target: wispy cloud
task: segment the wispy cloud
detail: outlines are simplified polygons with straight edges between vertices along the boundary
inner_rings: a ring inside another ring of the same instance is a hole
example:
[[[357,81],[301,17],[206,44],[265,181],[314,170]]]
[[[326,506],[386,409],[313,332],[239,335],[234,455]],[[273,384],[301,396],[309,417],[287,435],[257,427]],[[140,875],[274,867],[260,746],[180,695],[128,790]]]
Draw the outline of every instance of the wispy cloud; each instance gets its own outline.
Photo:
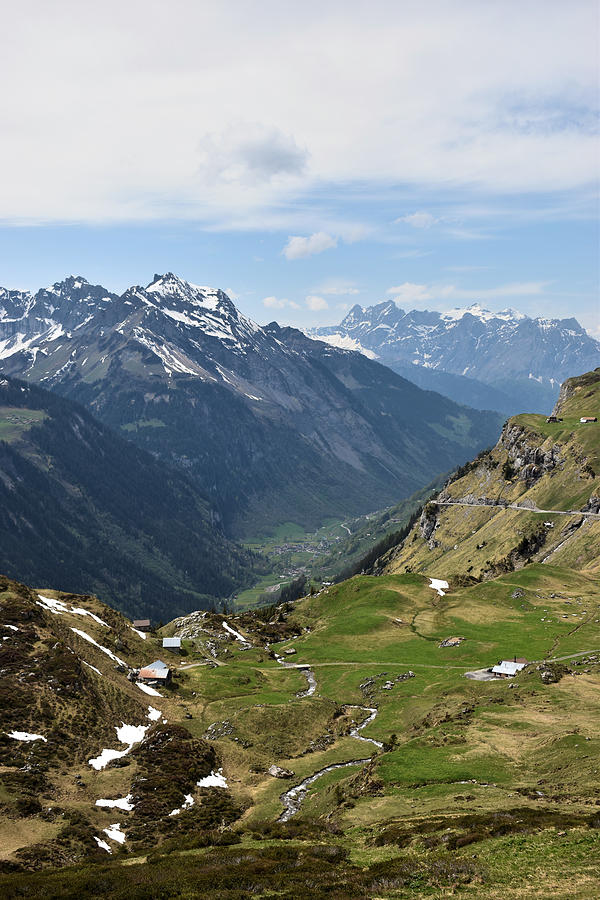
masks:
[[[385,292],[396,300],[405,303],[421,303],[428,300],[483,300],[513,297],[526,297],[542,295],[549,282],[539,281],[531,281],[529,282],[514,282],[492,287],[480,288],[463,288],[450,284],[422,284],[406,282],[400,285],[391,287]]]
[[[285,308],[300,309],[300,305],[297,303],[286,298],[278,298],[274,296],[267,296],[262,301],[263,306],[273,309],[281,309]]]
[[[317,232],[307,237],[297,236],[290,236],[285,246],[282,251],[283,255],[289,260],[294,260],[306,258],[336,247],[338,239],[324,232]]]
[[[331,278],[321,283],[314,291],[319,294],[347,296],[359,294],[360,290],[356,286],[355,282],[342,279]]]
[[[529,282],[515,282],[488,288],[472,289],[460,288],[453,285],[445,285],[431,288],[437,296],[460,299],[492,299],[508,297],[521,297],[536,296],[542,294],[548,283],[543,281],[531,281]]]
[[[400,251],[393,253],[393,258],[402,259],[416,259],[424,257],[431,255],[433,251],[427,250],[412,249],[410,250]]]
[[[322,311],[328,309],[329,305],[325,298],[321,297],[317,295],[308,295],[306,298],[306,305],[309,310],[314,311]]]
[[[433,297],[427,285],[405,282],[403,284],[389,288],[386,293],[394,297],[394,299],[404,303],[409,303],[431,299]]]
[[[413,213],[402,216],[394,220],[394,224],[398,224],[403,223],[417,229],[428,229],[442,221],[440,218],[437,218],[430,213],[425,211],[418,211]]]

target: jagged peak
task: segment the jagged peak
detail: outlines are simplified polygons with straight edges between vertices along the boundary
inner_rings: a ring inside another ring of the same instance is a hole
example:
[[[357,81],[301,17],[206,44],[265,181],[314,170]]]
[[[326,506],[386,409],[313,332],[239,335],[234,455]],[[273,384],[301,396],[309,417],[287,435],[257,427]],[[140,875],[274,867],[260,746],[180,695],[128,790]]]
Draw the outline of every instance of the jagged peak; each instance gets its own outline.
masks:
[[[167,296],[179,296],[188,299],[191,295],[199,293],[203,295],[207,295],[214,296],[223,294],[220,290],[207,286],[201,286],[182,278],[174,273],[169,271],[163,274],[155,273],[152,282],[144,289],[149,293],[154,293]]]
[[[67,276],[61,281],[57,281],[45,289],[47,292],[55,294],[62,294],[68,291],[81,289],[85,286],[91,286],[89,281],[82,276],[72,274]]]

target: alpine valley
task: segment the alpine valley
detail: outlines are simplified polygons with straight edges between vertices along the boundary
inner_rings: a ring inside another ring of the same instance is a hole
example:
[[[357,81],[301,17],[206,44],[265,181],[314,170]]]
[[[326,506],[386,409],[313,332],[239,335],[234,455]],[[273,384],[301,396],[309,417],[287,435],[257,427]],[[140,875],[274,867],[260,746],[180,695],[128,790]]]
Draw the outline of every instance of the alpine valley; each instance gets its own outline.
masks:
[[[525,409],[550,410],[557,397],[560,385],[568,376],[600,365],[600,342],[591,337],[574,318],[560,319],[532,318],[510,308],[495,314],[476,303],[465,309],[453,309],[447,312],[401,309],[391,300],[366,308],[355,305],[339,325],[313,329],[311,334],[335,346],[356,349],[380,361],[423,388],[437,391],[455,400],[478,409],[492,409],[511,414],[521,412]]]
[[[184,472],[164,465],[150,454],[108,428],[73,401],[30,384],[0,376],[0,572],[36,584],[51,584],[64,590],[99,594],[106,602],[132,616],[151,615],[156,621],[198,608],[210,608],[240,588],[250,586],[265,562],[226,537],[208,500]]]
[[[273,323],[262,328],[240,313],[222,291],[195,286],[170,273],[155,277],[146,288],[132,287],[120,297],[77,276],[35,293],[0,290],[0,360],[3,373],[33,382],[84,405],[96,418],[165,463],[183,470],[205,495],[228,535],[250,538],[287,520],[312,529],[328,518],[363,514],[399,501],[495,441],[501,425],[499,414],[471,409],[419,387],[361,354],[335,348]]]
[[[553,416],[523,413],[508,420],[494,446],[456,470],[378,555],[373,548],[353,578],[319,585],[297,600],[244,612],[194,611],[153,629],[130,620],[89,593],[83,596],[0,576],[0,894],[6,898],[163,898],[239,900],[254,896],[293,900],[420,900],[456,896],[478,900],[595,900],[600,879],[600,368],[564,382]],[[59,422],[67,439],[106,446],[86,413],[58,397],[55,407],[41,390],[8,380],[3,402],[12,404],[10,451],[24,435],[23,459],[46,452],[54,469],[51,437],[41,430]],[[147,455],[132,447],[140,466],[150,467]],[[304,348],[304,339],[287,335],[285,341]],[[352,353],[329,358],[353,361]]]

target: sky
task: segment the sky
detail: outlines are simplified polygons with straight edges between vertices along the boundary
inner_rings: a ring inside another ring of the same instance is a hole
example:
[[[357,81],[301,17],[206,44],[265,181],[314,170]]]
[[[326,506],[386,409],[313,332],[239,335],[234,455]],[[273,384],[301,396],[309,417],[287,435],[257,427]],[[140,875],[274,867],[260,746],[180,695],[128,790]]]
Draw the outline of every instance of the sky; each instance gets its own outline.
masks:
[[[1,3],[0,112],[0,285],[34,290],[74,273],[115,291],[152,281],[154,273],[173,271],[192,282],[224,288],[243,311],[261,323],[274,320],[305,327],[339,322],[354,303],[366,306],[392,298],[403,308],[446,309],[478,302],[496,311],[511,306],[533,316],[574,317],[599,338],[599,9],[597,0],[526,0],[483,3],[479,0],[343,0],[159,0],[108,0],[95,4],[57,0],[21,0],[20,4]]]

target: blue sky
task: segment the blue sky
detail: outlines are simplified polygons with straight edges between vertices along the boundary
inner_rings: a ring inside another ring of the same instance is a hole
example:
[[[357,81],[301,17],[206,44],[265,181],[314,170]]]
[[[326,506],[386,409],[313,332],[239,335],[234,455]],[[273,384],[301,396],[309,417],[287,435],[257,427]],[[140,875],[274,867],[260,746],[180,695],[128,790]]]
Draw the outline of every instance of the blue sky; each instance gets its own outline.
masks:
[[[406,308],[447,308],[479,301],[494,310],[512,306],[531,315],[574,316],[600,337],[598,250],[598,8],[596,2],[437,2],[241,2],[107,2],[94,8],[65,0],[52,4],[28,1],[0,13],[0,25],[14,36],[0,62],[6,90],[0,99],[3,132],[0,160],[5,177],[0,197],[0,285],[34,289],[75,272],[115,290],[150,281],[154,273],[172,270],[192,281],[226,288],[243,310],[262,323],[273,319],[303,326],[338,322],[347,308],[392,298]]]

